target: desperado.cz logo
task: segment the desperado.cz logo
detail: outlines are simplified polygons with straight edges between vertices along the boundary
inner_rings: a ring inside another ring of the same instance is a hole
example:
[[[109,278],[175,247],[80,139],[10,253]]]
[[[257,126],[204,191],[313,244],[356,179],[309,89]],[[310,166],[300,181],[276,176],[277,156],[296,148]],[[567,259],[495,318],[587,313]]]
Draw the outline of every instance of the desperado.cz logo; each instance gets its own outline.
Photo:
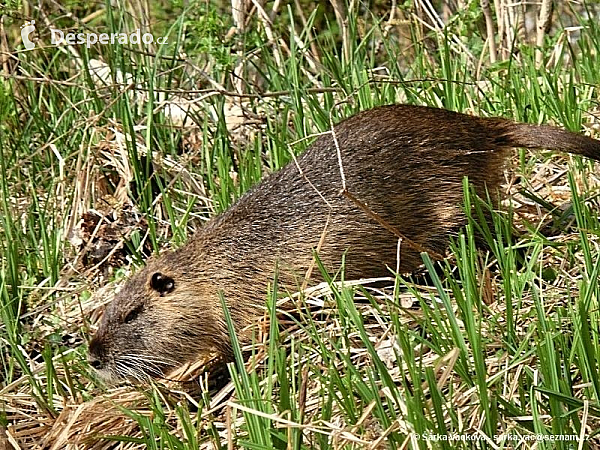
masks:
[[[65,33],[61,30],[50,28],[52,45],[59,45],[63,43],[70,45],[84,45],[88,48],[97,43],[102,45],[118,43],[122,45],[143,43],[149,45],[155,42],[154,36],[150,33],[141,34],[140,28],[129,34],[125,33]],[[26,50],[32,50],[36,45],[30,38],[31,33],[35,32],[35,20],[24,24],[21,28],[21,37]],[[155,40],[157,44],[162,45],[167,43],[167,37],[161,37]]]

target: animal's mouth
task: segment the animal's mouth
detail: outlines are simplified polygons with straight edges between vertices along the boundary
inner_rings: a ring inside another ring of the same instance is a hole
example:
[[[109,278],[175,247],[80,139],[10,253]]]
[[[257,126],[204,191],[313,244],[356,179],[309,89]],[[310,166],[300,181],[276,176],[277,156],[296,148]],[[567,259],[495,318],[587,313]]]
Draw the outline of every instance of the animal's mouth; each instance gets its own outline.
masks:
[[[111,385],[126,382],[147,384],[154,380],[181,382],[189,381],[191,379],[195,379],[200,373],[205,371],[206,366],[218,366],[223,364],[222,358],[215,354],[210,354],[200,358],[195,358],[187,362],[177,362],[173,360],[166,362],[155,357],[151,359],[139,357],[134,359],[126,356],[120,357],[115,359],[114,363],[105,363],[107,362],[93,363],[89,361],[96,375],[103,383]],[[89,356],[87,360],[93,360],[93,356]]]
[[[124,381],[119,377],[112,371],[108,369],[103,368],[101,369],[94,369],[94,372],[99,379],[104,383],[110,385],[118,383],[120,381]]]
[[[126,381],[134,383],[141,383],[146,384],[150,382],[154,379],[163,379],[167,378],[166,376],[172,368],[170,367],[147,367],[143,368],[134,366],[127,366],[118,362],[114,367],[107,367],[98,369],[94,369],[96,376],[103,382],[110,385],[120,383]]]
[[[88,356],[88,361],[90,365],[94,370],[99,379],[107,383],[112,384],[126,380],[134,382],[148,383],[153,379],[163,379],[167,378],[167,374],[180,365],[178,362],[169,358],[163,358],[146,354],[141,352],[119,355],[109,362],[104,358],[100,358],[91,353]]]

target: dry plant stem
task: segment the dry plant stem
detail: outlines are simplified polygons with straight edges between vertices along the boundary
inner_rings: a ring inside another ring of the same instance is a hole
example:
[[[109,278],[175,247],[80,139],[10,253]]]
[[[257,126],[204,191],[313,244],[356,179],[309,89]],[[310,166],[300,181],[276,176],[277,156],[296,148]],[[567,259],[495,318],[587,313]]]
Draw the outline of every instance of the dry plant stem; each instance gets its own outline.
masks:
[[[312,57],[316,63],[320,65],[321,63],[320,55],[319,50],[316,44],[316,40],[313,35],[313,29],[308,27],[308,22],[304,13],[303,9],[298,0],[294,0],[294,4],[297,12],[302,22],[304,27],[307,31],[307,38],[309,42]]]
[[[495,28],[490,5],[490,0],[481,0],[481,5],[485,19],[486,25],[487,39],[489,47],[490,57],[490,61],[492,64],[496,62],[497,58],[497,52],[495,40]]]
[[[244,93],[241,94],[236,92],[229,91],[223,88],[193,90],[171,89],[160,89],[158,88],[153,90],[153,92],[161,92],[175,94],[206,94],[205,98],[215,95],[253,99],[261,99],[265,98],[286,96],[290,95],[292,91],[275,91],[256,94]],[[303,91],[310,94],[331,93],[337,93],[341,91],[341,88],[329,87],[322,88],[308,88]],[[149,91],[148,89],[141,87],[135,87],[135,91]],[[8,76],[4,76],[0,73],[0,77],[9,78]],[[424,80],[415,81],[415,82],[426,81],[431,81],[426,79]],[[403,82],[406,83],[411,80]],[[53,80],[47,80],[48,82]],[[57,84],[61,84],[58,81]],[[193,101],[198,102],[198,100]]]
[[[525,5],[522,1],[516,8],[517,26],[517,34],[520,41],[524,43],[528,42],[528,35],[526,26],[525,21]]]
[[[311,423],[306,425],[291,421],[275,414],[269,414],[246,406],[233,400],[229,400],[226,405],[234,409],[252,414],[259,417],[269,419],[281,427],[286,426],[314,433],[318,433],[322,435],[331,437],[334,442],[338,441],[343,444],[347,442],[361,445],[363,449],[369,442],[356,436],[337,425],[331,422],[324,421],[316,425]],[[337,447],[335,446],[332,448],[341,448],[341,445]]]
[[[309,33],[309,38],[311,41],[311,52],[307,52],[307,47],[296,31],[295,27],[290,27],[290,40],[293,39],[299,50],[305,55],[307,63],[308,63],[313,73],[319,73],[319,68],[318,59],[313,56],[312,51],[316,47]],[[273,5],[269,19],[271,25],[279,11],[280,1],[276,0]],[[303,69],[304,73],[310,78],[313,84],[318,84],[317,80],[310,72]],[[291,55],[291,52],[283,39],[280,36],[279,41],[288,54]],[[300,17],[305,27],[306,27],[306,19],[302,16]]]
[[[335,13],[336,19],[342,32],[342,38],[343,54],[345,62],[349,63],[351,54],[348,21],[348,12],[346,6],[345,0],[330,0]],[[352,5],[349,6],[352,8]]]
[[[151,9],[148,0],[130,0],[128,3],[129,9],[134,22],[134,27],[140,30],[142,34],[151,32],[149,12]],[[140,41],[138,45],[141,51],[145,47],[151,51],[155,52],[154,44],[144,44]]]
[[[81,19],[82,24],[86,24],[101,16],[102,16],[107,12],[103,9],[100,9],[96,11]]]
[[[419,3],[421,4],[422,10],[432,22],[433,26],[436,30],[441,30],[444,28],[445,24],[441,17],[439,15],[434,7],[429,0],[420,0]]]
[[[403,240],[404,239],[400,238],[399,237],[397,245],[396,260],[397,263],[396,268],[396,273],[400,273],[401,253],[402,242]]]
[[[518,34],[518,21],[519,17],[516,9],[517,4],[513,3],[509,3],[504,6],[507,13],[505,16],[507,21],[506,28],[506,33],[507,45],[508,51],[507,56],[513,53],[515,46],[517,42]]]
[[[308,390],[309,372],[307,367],[305,367],[302,372],[301,385],[300,385],[298,401],[300,422],[302,424],[304,424],[304,417],[306,408],[307,390]]]
[[[237,33],[242,34],[245,30],[247,8],[246,8],[246,0],[231,0],[232,8],[232,17]],[[243,74],[245,65],[243,61],[244,60],[243,55],[241,50],[237,51],[238,61],[234,69],[233,76],[233,84],[235,87],[235,91],[241,94],[244,92],[244,78]]]
[[[275,37],[272,27],[272,23],[268,15],[258,0],[251,0],[258,12],[258,15],[263,25],[266,34],[270,44],[272,45],[274,57],[278,67],[283,67],[283,56],[281,52],[281,49],[285,50],[288,55],[290,54],[290,50],[285,43],[280,41],[278,46],[278,41]]]
[[[291,56],[291,51],[289,47],[281,37],[275,39],[275,34],[273,31],[273,23],[271,19],[264,9],[260,1],[256,0],[251,0],[258,13],[259,17],[263,24],[269,42],[272,46],[275,59],[278,67],[283,68],[284,53]],[[293,31],[292,36],[298,47],[304,50],[306,46]],[[317,72],[317,67],[311,55],[307,54],[307,60],[313,71]],[[310,78],[313,83],[316,83],[316,79],[307,71],[303,72]],[[278,2],[275,2],[274,8],[278,8]]]
[[[234,85],[235,91],[239,94],[244,94],[244,89],[245,81],[244,72],[245,64],[244,64],[241,52],[238,52],[238,55],[240,58],[239,62],[235,66],[232,79],[232,84]],[[233,103],[241,108],[241,98],[237,97],[233,102]]]
[[[231,405],[228,403],[226,406],[226,418],[227,440],[227,446],[228,450],[232,450],[235,448],[234,444],[233,433],[232,418],[231,420],[232,413],[231,409],[232,409]]]
[[[543,62],[543,54],[542,49],[545,36],[550,29],[552,22],[553,4],[553,0],[542,0],[537,24],[536,47],[536,67],[540,68]]]
[[[386,439],[393,432],[397,432],[400,428],[399,421],[395,420],[378,438],[377,440],[373,441],[369,447],[369,450],[377,450],[383,448],[387,448],[383,444],[387,442]],[[406,443],[400,448],[403,449],[408,448],[408,443],[415,439],[415,434],[411,433],[408,438],[404,442]],[[418,444],[414,443],[414,448],[418,448]]]
[[[431,22],[431,24],[426,20],[417,14],[412,14],[412,16],[421,26],[421,32],[425,35],[424,29],[426,28],[431,31],[434,31],[438,36],[443,37],[444,33],[445,25],[443,21],[437,13],[435,9],[428,0],[422,0],[416,4],[419,6],[418,11],[423,11],[427,16]],[[451,35],[452,50],[460,49],[461,52],[468,56],[469,61],[472,62],[477,60],[471,52],[456,34]]]
[[[10,79],[28,81],[40,83],[46,83],[54,85],[59,85],[63,86],[76,87],[80,88],[83,92],[84,90],[90,91],[87,87],[75,82],[54,80],[49,78],[35,77],[27,75],[18,75],[6,73],[0,73],[0,77],[4,79]],[[7,53],[2,53],[3,57]],[[45,47],[40,47],[41,49]]]
[[[342,161],[341,150],[337,137],[331,116],[330,119],[330,127],[332,136],[336,150],[342,186],[342,191],[347,191],[346,179]]]
[[[234,26],[239,33],[243,33],[245,30],[246,3],[245,0],[231,0],[232,12],[232,17]]]
[[[9,448],[8,445],[8,439],[6,435],[6,433],[3,427],[1,425],[0,427],[0,450],[5,450]]]
[[[280,0],[275,0],[272,7],[271,12],[269,15],[269,17],[272,23],[276,18],[277,14],[279,13],[279,9],[281,2]]]
[[[397,2],[396,0],[392,0],[391,2],[390,9],[390,13],[389,18],[384,28],[384,35],[387,36],[393,25],[396,19]]]
[[[194,90],[174,89],[163,89],[159,88],[153,89],[153,92],[159,93],[182,94],[206,94],[205,98],[211,96],[216,95],[254,99],[278,97],[290,95],[291,91],[275,91],[256,94],[232,92],[227,90],[221,85],[211,79],[207,79],[210,83],[216,86],[214,89],[198,89]],[[75,82],[63,81],[47,78],[18,75],[0,72],[0,78],[7,79],[11,79],[73,87],[78,87],[82,90],[91,91],[90,89]],[[115,83],[108,86],[98,87],[96,92],[99,92],[111,89],[117,86],[126,86],[135,91],[149,92],[149,89],[139,86],[134,86],[130,84]],[[303,91],[308,94],[335,93],[340,92],[342,88],[328,87],[321,88],[308,88]],[[0,51],[0,56],[7,54]]]
[[[498,47],[497,51],[500,53],[500,57],[504,58],[504,47],[503,43],[504,31],[504,15],[503,0],[494,0],[494,6],[496,14],[496,21],[498,29],[497,31],[498,37]]]
[[[586,424],[588,422],[589,412],[589,400],[585,398],[583,406],[582,420],[582,424]],[[584,447],[584,443],[586,440],[586,429],[587,427],[582,426],[580,430],[579,439],[579,443],[578,450],[582,450]]]

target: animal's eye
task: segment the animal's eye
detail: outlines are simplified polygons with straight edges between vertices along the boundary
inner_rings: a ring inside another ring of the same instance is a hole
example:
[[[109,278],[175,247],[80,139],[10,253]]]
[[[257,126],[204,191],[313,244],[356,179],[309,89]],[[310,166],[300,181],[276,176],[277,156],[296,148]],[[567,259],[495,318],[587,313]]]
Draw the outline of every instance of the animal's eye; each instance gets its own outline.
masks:
[[[167,276],[160,273],[161,272],[157,272],[152,275],[150,282],[150,285],[152,289],[156,291],[162,296],[173,291],[175,287],[175,283],[173,279]]]
[[[139,315],[143,309],[143,305],[139,305],[132,309],[125,317],[123,321],[126,325],[127,324],[135,320]]]

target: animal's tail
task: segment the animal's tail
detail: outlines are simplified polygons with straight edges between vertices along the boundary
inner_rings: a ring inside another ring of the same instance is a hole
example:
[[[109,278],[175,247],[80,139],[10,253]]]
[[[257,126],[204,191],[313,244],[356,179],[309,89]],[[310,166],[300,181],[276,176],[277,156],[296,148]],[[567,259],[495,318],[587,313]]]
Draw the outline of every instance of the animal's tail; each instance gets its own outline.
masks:
[[[501,138],[506,140],[505,144],[512,147],[538,148],[543,149],[563,151],[584,156],[596,160],[600,160],[600,141],[581,134],[572,132],[552,126],[544,125],[536,125],[504,121],[503,126],[505,132]]]

